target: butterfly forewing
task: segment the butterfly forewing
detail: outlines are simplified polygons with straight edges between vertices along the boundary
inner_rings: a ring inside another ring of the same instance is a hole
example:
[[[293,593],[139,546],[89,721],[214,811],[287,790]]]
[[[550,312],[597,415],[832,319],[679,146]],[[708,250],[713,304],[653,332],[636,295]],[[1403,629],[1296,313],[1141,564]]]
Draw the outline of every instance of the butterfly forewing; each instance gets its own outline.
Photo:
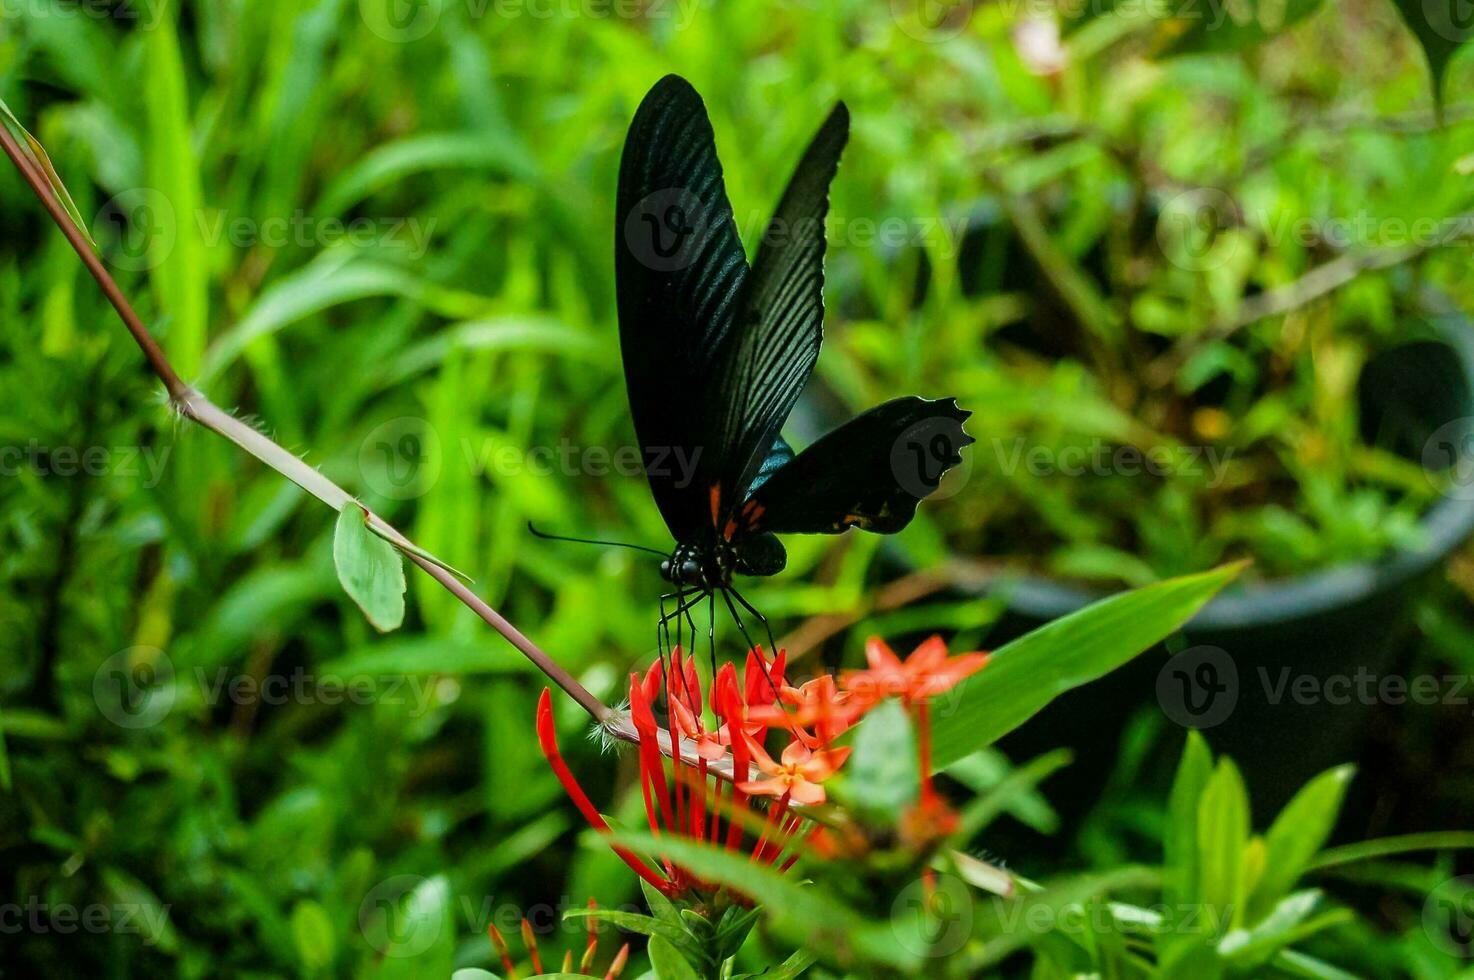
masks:
[[[707,478],[696,478],[715,451],[701,427],[711,413],[704,401],[712,396],[712,360],[731,328],[749,270],[725,190],[711,126],[702,99],[685,80],[671,74],[656,84],[643,100],[631,124],[620,165],[615,234],[615,265],[621,348],[632,417],[655,501],[676,540],[685,540],[709,519]]]
[[[811,374],[821,346],[823,312],[823,265],[828,195],[849,130],[849,113],[842,103],[835,108],[809,146],[786,189],[758,250],[744,290],[738,319],[724,340],[715,368],[714,416],[706,426],[714,455],[716,487],[709,502],[718,527],[742,501],[755,477],[774,451],[779,432]]]

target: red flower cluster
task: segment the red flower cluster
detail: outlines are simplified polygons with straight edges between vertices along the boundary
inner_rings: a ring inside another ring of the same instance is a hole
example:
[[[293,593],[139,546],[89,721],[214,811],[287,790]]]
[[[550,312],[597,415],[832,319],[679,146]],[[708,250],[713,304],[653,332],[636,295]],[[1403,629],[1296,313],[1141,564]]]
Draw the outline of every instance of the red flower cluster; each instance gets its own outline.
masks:
[[[769,662],[760,647],[749,651],[740,682],[733,664],[722,665],[705,701],[695,663],[680,651],[630,678],[631,721],[638,736],[640,781],[650,832],[655,836],[668,833],[739,849],[746,825],[757,830],[749,859],[785,870],[799,857],[796,845],[804,820],[789,805],[812,806],[827,800],[823,785],[846,761],[851,749],[832,744],[868,710],[889,696],[899,697],[915,714],[919,730],[923,809],[930,813],[940,806],[929,777],[930,738],[926,702],[982,667],[988,655],[975,652],[948,659],[944,642],[933,636],[903,662],[882,642],[873,638],[867,645],[868,670],[843,673],[840,683],[827,673],[794,688],[786,684],[784,652]],[[607,834],[609,827],[571,775],[558,750],[548,690],[539,702],[538,733],[542,749],[571,799],[594,828]],[[647,882],[672,895],[703,885],[691,872],[664,858],[661,872],[618,845],[614,851]],[[776,762],[764,746],[771,729],[783,730],[789,738]],[[754,815],[751,802],[753,796],[771,797],[765,817]],[[729,763],[731,768],[730,797],[724,801],[724,781],[714,775]],[[672,758],[669,779],[664,757]]]

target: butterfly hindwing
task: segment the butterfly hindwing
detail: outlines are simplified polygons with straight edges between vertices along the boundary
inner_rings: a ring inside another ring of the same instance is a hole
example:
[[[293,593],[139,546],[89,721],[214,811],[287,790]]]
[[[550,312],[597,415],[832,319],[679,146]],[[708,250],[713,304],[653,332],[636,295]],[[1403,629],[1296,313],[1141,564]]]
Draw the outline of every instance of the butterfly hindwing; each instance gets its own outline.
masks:
[[[837,533],[853,526],[879,533],[894,533],[909,524],[920,500],[936,490],[945,471],[961,462],[960,449],[975,441],[963,431],[962,423],[970,414],[950,399],[932,401],[914,396],[892,400],[856,417],[826,435],[777,470],[754,491],[739,511],[738,520],[743,532],[808,533]]]
[[[709,518],[706,481],[690,478],[713,451],[701,426],[712,410],[701,401],[712,396],[711,362],[730,330],[748,275],[748,265],[725,190],[711,125],[701,98],[686,80],[670,74],[657,83],[645,97],[631,123],[620,164],[615,233],[615,266],[621,347],[630,406],[652,493],[665,521],[677,540],[684,540]]]
[[[808,147],[784,193],[757,253],[745,287],[737,320],[726,337],[715,368],[714,414],[706,427],[714,457],[716,484],[712,499],[712,517],[722,521],[743,498],[779,440],[779,432],[811,374],[821,346],[823,313],[823,264],[829,189],[849,133],[849,113],[842,103],[836,106]]]

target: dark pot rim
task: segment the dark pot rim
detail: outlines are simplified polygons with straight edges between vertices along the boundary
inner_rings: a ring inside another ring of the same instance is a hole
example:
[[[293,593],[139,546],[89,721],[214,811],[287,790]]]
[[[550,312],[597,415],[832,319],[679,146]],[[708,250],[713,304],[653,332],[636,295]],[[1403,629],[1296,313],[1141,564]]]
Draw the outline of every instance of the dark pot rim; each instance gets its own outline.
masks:
[[[1344,563],[1282,579],[1232,585],[1213,599],[1188,624],[1187,629],[1220,631],[1237,630],[1300,620],[1350,607],[1413,582],[1435,568],[1474,533],[1474,497],[1447,497],[1430,507],[1419,522],[1424,539],[1418,547],[1397,549],[1383,559]],[[1123,590],[1074,585],[1042,575],[1020,571],[1003,573],[989,581],[960,586],[961,592],[1002,597],[1011,613],[1043,621],[1056,619]],[[1474,392],[1474,322],[1456,313],[1427,318],[1438,339],[1450,346],[1463,363],[1463,376]]]

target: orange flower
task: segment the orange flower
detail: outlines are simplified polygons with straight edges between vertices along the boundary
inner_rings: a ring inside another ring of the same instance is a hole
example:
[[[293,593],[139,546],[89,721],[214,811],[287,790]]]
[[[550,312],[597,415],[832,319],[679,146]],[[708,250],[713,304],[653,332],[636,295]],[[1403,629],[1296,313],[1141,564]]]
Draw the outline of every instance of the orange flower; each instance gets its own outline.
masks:
[[[781,754],[781,763],[775,763],[759,743],[749,738],[748,747],[757,766],[770,778],[740,783],[737,787],[748,794],[776,797],[804,805],[824,803],[826,796],[824,788],[819,784],[831,777],[849,756],[851,748],[825,749],[815,752],[798,740],[791,741]]]
[[[868,706],[846,692],[839,691],[833,676],[825,674],[806,682],[798,688],[784,686],[779,694],[783,703],[792,706],[791,711],[780,704],[763,705],[749,709],[748,718],[769,726],[796,726],[814,729],[819,742],[828,743],[852,726]]]
[[[917,704],[948,690],[983,667],[988,659],[988,653],[974,652],[948,658],[945,641],[934,635],[919,645],[903,663],[885,642],[873,636],[866,643],[867,670],[846,672],[841,676],[845,690],[870,706],[888,696],[897,696],[909,704]]]

